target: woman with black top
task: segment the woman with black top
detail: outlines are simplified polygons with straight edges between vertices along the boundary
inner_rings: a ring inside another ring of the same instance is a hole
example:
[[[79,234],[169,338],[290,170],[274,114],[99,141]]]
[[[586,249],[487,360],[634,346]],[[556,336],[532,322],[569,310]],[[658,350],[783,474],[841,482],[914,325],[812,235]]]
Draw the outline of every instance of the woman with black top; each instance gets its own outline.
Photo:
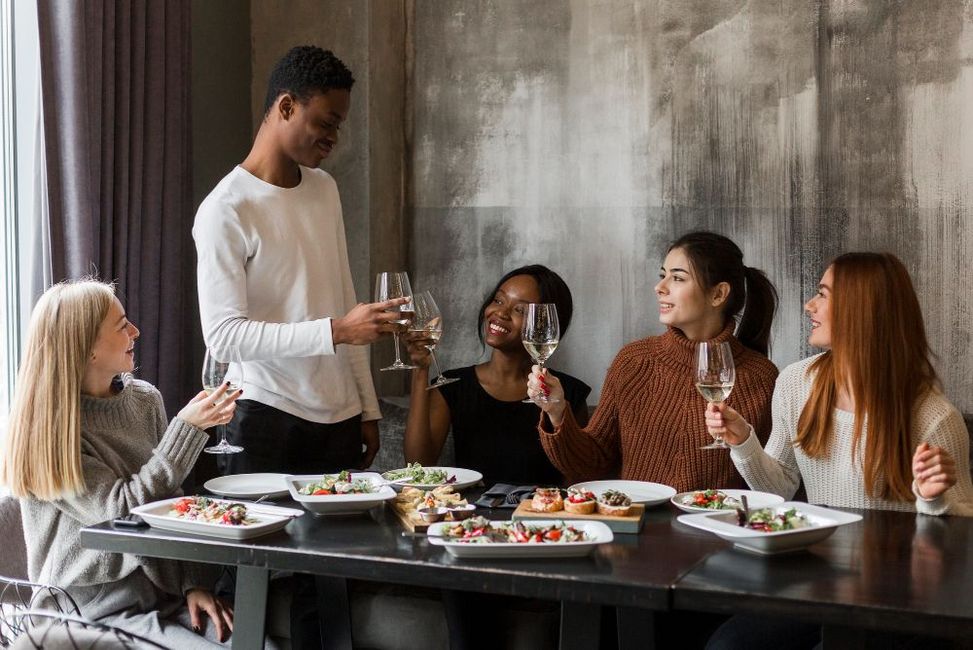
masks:
[[[505,274],[486,298],[479,312],[478,330],[481,341],[492,349],[487,362],[444,372],[445,376],[459,380],[428,391],[430,356],[421,333],[409,334],[407,344],[412,363],[420,368],[413,371],[410,405],[403,450],[407,461],[430,465],[436,464],[452,425],[456,465],[481,471],[487,482],[540,485],[560,485],[566,480],[547,458],[535,430],[540,413],[536,405],[522,402],[527,395],[525,375],[533,363],[520,340],[525,308],[528,303],[555,303],[563,337],[569,326],[573,308],[570,290],[559,275],[542,265],[529,265]],[[586,423],[588,418],[586,399],[591,389],[584,382],[555,370],[575,417]]]

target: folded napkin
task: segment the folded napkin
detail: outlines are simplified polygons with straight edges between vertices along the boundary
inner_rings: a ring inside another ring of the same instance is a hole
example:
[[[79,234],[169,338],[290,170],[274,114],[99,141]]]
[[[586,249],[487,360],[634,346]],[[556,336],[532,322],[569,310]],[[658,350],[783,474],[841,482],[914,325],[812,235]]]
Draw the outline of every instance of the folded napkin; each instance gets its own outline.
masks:
[[[478,507],[493,508],[508,508],[513,509],[517,508],[521,500],[535,491],[537,486],[533,485],[525,486],[516,486],[508,484],[498,483],[484,492],[481,496],[475,503]]]

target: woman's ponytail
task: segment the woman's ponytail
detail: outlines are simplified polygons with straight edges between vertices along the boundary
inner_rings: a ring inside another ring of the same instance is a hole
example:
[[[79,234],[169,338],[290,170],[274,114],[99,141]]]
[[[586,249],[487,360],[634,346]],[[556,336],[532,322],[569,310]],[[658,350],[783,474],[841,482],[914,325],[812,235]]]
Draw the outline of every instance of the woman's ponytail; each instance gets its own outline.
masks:
[[[738,326],[736,335],[742,344],[765,355],[768,355],[771,329],[778,301],[777,291],[764,272],[756,268],[744,266],[744,271],[746,286],[746,300],[744,310]]]

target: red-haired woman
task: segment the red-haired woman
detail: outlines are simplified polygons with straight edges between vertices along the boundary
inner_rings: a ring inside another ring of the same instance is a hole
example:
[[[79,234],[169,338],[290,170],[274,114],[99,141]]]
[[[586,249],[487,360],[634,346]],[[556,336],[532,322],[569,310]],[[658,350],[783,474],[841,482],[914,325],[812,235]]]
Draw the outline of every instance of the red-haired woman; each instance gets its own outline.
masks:
[[[803,477],[809,502],[837,506],[973,516],[973,497],[968,458],[969,437],[961,416],[940,391],[931,361],[920,307],[907,270],[893,254],[851,253],[837,257],[822,276],[817,294],[804,306],[811,320],[810,344],[827,351],[786,367],[778,379],[773,400],[773,430],[765,448],[761,448],[748,423],[736,411],[724,405],[706,407],[707,426],[712,435],[721,435],[731,446],[731,459],[753,489],[766,490],[790,499]]]

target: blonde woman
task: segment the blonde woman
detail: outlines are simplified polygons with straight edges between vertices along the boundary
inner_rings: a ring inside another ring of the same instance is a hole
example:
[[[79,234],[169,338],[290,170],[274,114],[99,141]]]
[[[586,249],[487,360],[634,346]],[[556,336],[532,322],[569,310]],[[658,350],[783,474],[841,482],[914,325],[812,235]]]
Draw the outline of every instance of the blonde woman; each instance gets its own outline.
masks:
[[[232,609],[209,591],[216,577],[208,567],[83,549],[79,533],[81,527],[127,515],[132,507],[176,494],[208,438],[203,429],[231,419],[237,394],[226,395],[226,385],[208,396],[202,391],[167,425],[160,393],[150,384],[133,378],[134,345],[140,331],[128,319],[111,286],[93,279],[56,284],[41,297],[33,312],[13,403],[0,478],[21,501],[30,580],[61,586],[73,596],[86,617],[121,627],[173,648],[212,648],[229,636],[233,622]]]

